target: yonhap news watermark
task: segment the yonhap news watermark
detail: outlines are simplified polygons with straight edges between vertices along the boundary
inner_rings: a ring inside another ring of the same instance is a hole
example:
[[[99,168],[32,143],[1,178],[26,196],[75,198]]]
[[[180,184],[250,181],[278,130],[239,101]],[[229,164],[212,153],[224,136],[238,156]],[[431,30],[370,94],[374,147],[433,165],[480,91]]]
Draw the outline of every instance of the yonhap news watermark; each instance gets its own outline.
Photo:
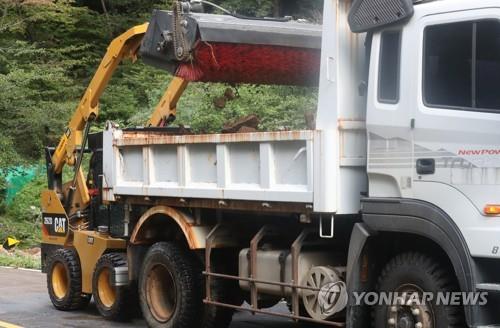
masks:
[[[375,292],[371,291],[353,292],[348,292],[345,283],[341,282],[336,282],[324,285],[318,293],[317,302],[324,314],[330,314],[337,313],[344,309],[347,305],[354,306],[408,306],[412,307],[417,306],[483,306],[487,305],[488,301],[488,292],[435,292],[415,291],[415,290],[399,292]]]
[[[439,306],[476,306],[474,305],[485,306],[488,302],[488,292],[402,292],[354,292],[349,294],[355,305],[379,306],[388,305],[386,306],[408,305],[418,305],[433,304]]]

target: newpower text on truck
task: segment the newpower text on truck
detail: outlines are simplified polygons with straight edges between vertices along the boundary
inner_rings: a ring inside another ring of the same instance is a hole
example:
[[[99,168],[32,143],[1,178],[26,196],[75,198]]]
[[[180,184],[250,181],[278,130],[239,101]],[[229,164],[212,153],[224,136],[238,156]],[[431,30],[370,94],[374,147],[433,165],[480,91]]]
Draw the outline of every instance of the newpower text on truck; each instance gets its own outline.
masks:
[[[48,189],[43,192],[43,267],[47,275],[49,295],[56,309],[73,310],[86,306],[92,295],[102,316],[123,321],[139,306],[149,327],[223,328],[229,325],[234,309],[285,316],[301,322],[315,322],[326,326],[369,327],[480,327],[500,325],[500,0],[452,0],[430,1],[392,0],[325,0],[323,26],[285,19],[256,19],[234,15],[215,15],[199,13],[206,1],[176,2],[172,11],[156,11],[151,22],[131,29],[113,41],[57,148],[47,148]],[[175,119],[176,103],[190,81],[314,85],[320,86],[315,130],[193,135],[168,126]],[[101,134],[89,134],[91,123],[98,117],[98,100],[120,60],[139,57],[145,62],[170,71],[176,75],[146,128],[122,129],[109,121]],[[274,313],[268,308],[282,299],[288,302],[291,314]],[[64,185],[61,180],[64,165],[74,166],[74,179]],[[80,165],[87,152],[91,171],[85,176]]]

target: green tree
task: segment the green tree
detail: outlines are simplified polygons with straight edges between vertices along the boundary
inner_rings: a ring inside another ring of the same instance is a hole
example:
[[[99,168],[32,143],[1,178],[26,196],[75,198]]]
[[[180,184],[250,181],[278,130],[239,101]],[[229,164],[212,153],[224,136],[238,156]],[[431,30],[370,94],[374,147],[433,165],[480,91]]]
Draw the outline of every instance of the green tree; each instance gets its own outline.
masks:
[[[244,15],[251,16],[268,17],[275,16],[273,17],[291,16],[295,18],[302,18],[311,19],[315,21],[319,21],[319,17],[323,7],[323,0],[311,0],[307,1],[295,0],[216,0],[214,2],[234,12]]]

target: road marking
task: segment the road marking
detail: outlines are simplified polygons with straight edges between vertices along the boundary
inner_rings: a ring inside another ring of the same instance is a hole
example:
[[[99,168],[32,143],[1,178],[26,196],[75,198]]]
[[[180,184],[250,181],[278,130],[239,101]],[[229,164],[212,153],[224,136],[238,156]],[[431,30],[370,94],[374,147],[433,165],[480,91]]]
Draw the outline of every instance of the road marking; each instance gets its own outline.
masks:
[[[3,328],[23,328],[23,327],[16,325],[12,324],[2,321],[0,321],[0,327]]]

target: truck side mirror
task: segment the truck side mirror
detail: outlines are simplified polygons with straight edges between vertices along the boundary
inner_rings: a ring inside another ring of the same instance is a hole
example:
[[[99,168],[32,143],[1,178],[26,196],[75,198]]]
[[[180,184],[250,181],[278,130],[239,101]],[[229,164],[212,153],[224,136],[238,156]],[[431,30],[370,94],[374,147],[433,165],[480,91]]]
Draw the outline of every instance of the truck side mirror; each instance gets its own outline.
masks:
[[[378,28],[399,22],[409,18],[414,14],[413,0],[355,0],[349,14],[348,20],[352,33],[358,33],[367,32],[372,30]]]

